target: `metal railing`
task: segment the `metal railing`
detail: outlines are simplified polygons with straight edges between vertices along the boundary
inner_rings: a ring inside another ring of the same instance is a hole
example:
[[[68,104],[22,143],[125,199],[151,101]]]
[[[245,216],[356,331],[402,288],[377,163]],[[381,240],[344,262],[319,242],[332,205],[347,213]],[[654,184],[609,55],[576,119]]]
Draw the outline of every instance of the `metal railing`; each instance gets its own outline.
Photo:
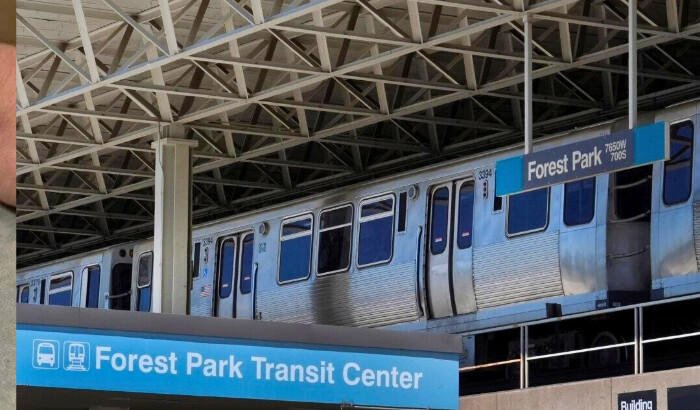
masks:
[[[498,327],[465,333],[464,337],[492,334],[519,329],[520,333],[519,338],[520,353],[518,358],[512,358],[460,367],[460,374],[466,374],[480,370],[502,367],[519,364],[519,372],[520,378],[519,389],[530,388],[530,366],[534,362],[555,358],[570,357],[587,353],[605,351],[615,349],[626,349],[633,348],[633,356],[634,370],[625,372],[625,374],[640,374],[645,372],[645,363],[644,348],[655,343],[679,341],[698,336],[697,349],[694,354],[700,354],[700,329],[697,324],[691,325],[697,327],[691,331],[644,339],[644,311],[660,305],[680,304],[691,301],[700,301],[700,295],[690,295],[675,298],[618,307],[523,323],[515,325]],[[531,347],[530,329],[557,322],[561,323],[577,319],[594,318],[626,311],[633,311],[633,328],[634,340],[627,341],[623,340],[617,343],[539,354],[532,354]],[[700,317],[700,311],[690,311],[686,315]],[[680,364],[674,367],[683,367],[688,364]],[[584,380],[590,378],[583,377],[577,380]]]

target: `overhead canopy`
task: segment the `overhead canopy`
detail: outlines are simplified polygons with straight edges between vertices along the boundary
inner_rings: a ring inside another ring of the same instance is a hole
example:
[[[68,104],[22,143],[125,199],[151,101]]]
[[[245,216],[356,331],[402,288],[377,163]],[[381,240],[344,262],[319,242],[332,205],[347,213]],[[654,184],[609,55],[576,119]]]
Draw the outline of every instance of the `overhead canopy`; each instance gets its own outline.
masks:
[[[164,125],[175,122],[190,126],[188,137],[199,140],[194,163],[194,221],[202,221],[425,164],[523,141],[523,10],[533,16],[534,137],[626,114],[627,0],[527,0],[310,0],[94,0],[17,0],[18,87],[17,92],[17,192],[18,265],[22,266],[152,234],[154,169],[154,153],[150,145]],[[700,7],[696,1],[654,0],[638,4],[639,109],[654,109],[698,95],[700,84]]]

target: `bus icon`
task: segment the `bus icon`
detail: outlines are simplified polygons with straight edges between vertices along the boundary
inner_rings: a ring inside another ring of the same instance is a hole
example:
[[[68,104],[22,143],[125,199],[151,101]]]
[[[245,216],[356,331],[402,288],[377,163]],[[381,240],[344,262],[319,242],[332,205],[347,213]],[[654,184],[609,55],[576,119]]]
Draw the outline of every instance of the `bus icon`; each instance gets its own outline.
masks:
[[[58,352],[59,342],[55,340],[49,340],[35,339],[33,342],[33,354],[32,367],[39,369],[58,369],[58,358],[59,350]]]
[[[65,370],[72,371],[85,371],[89,370],[90,360],[89,356],[90,346],[88,343],[80,342],[68,341],[64,342],[63,361],[64,361],[63,366]]]

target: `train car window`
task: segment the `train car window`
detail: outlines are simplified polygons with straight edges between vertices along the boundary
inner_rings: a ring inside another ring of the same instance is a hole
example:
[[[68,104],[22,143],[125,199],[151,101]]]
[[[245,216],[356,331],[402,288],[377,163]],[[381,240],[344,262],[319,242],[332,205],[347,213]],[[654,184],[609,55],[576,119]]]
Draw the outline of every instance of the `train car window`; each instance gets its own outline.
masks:
[[[197,278],[199,276],[200,264],[200,252],[201,244],[200,242],[196,242],[194,247],[193,266],[193,272],[192,274],[193,278]]]
[[[689,198],[691,193],[692,187],[693,137],[693,124],[690,120],[674,124],[670,127],[670,156],[669,160],[664,162],[663,198],[665,205],[673,205],[686,202]]]
[[[137,311],[148,312],[151,308],[151,287],[152,279],[153,257],[153,252],[148,252],[140,255],[139,260],[137,283],[137,299],[136,301]]]
[[[254,233],[248,233],[243,237],[241,255],[240,285],[240,290],[241,294],[247,294],[251,292],[252,273],[253,267],[254,245]]]
[[[473,213],[474,203],[474,184],[471,180],[461,185],[458,198],[459,202],[458,209],[459,213],[457,231],[457,245],[459,249],[466,249],[472,246]]]
[[[90,308],[98,308],[99,302],[99,290],[101,269],[99,265],[96,265],[85,268],[86,272],[83,277],[87,280],[86,293],[85,303],[85,307]]]
[[[652,165],[647,165],[617,172],[614,177],[615,187],[614,200],[615,198],[615,213],[619,219],[633,219],[639,221],[650,221],[650,209],[652,189],[651,179],[652,169]]]
[[[402,233],[406,231],[407,206],[407,192],[401,192],[399,195],[398,218],[397,232]]]
[[[219,274],[218,293],[221,300],[229,297],[233,288],[233,276],[235,265],[235,251],[236,244],[234,238],[226,238],[221,244],[220,248],[218,270],[219,268]]]
[[[353,209],[352,205],[344,205],[344,206],[328,210],[322,211],[319,218],[318,271],[318,275],[340,272],[347,270],[350,267],[352,235],[352,221]]]
[[[564,223],[568,226],[587,224],[591,222],[594,216],[595,206],[595,201],[596,179],[593,177],[564,184]]]
[[[548,219],[549,187],[536,190],[512,195],[508,197],[507,220],[507,233],[509,236],[528,233],[545,229],[547,224]]]
[[[388,195],[363,201],[360,206],[359,233],[357,265],[362,267],[387,262],[391,260],[393,248],[394,204],[394,195]]]
[[[51,275],[49,287],[49,305],[71,306],[72,299],[73,277],[73,272],[67,272],[52,276]]]
[[[450,195],[447,187],[441,187],[433,191],[431,207],[431,238],[430,247],[432,255],[437,255],[441,254],[445,251],[448,241],[448,229],[449,207]]]
[[[29,303],[29,286],[25,284],[18,287],[18,295],[17,302],[26,304]]]
[[[310,274],[311,261],[313,221],[311,215],[300,216],[283,222],[282,226],[280,242],[280,254],[278,276],[279,283],[286,283],[308,278]]]

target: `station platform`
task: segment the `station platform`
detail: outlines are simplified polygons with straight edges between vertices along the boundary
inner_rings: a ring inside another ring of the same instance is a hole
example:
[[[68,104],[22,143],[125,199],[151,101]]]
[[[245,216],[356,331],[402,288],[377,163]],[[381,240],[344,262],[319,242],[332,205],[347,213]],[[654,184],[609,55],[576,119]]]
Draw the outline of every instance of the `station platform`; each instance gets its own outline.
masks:
[[[460,399],[460,409],[479,410],[514,410],[519,409],[558,410],[572,410],[691,410],[700,408],[700,366],[690,367],[642,374],[599,379],[524,389],[462,397]]]
[[[213,409],[239,407],[280,409],[287,408],[458,408],[458,356],[462,348],[460,336],[450,335],[231,319],[30,305],[17,305],[17,400],[19,409],[112,408],[124,409],[169,408],[173,409],[188,408]]]

